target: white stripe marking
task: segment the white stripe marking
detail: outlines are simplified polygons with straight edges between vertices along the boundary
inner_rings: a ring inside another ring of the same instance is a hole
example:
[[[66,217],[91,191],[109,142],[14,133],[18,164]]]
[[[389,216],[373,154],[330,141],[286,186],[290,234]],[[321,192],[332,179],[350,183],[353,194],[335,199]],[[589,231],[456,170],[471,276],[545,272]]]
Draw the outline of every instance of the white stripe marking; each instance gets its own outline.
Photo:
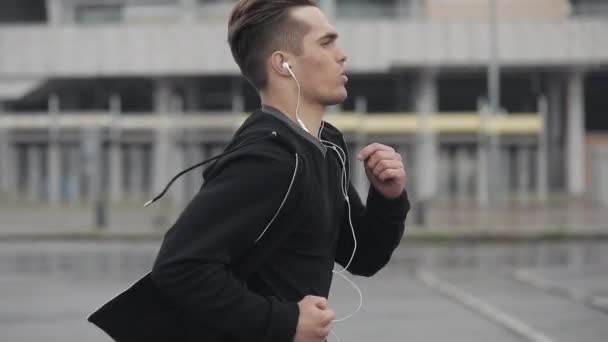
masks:
[[[524,322],[508,314],[472,295],[467,293],[456,287],[446,282],[442,281],[428,271],[421,270],[416,273],[416,277],[427,286],[450,299],[464,305],[489,319],[501,325],[527,340],[531,342],[555,342],[555,340],[547,336],[541,332],[533,328]]]

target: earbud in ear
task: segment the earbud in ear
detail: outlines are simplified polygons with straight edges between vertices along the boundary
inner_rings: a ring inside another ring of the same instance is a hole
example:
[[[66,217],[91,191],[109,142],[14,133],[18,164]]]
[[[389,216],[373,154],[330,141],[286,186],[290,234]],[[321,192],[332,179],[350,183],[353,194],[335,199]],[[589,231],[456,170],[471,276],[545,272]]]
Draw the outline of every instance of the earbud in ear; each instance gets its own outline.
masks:
[[[285,69],[290,70],[290,66],[287,62],[283,62],[282,65],[283,69]]]

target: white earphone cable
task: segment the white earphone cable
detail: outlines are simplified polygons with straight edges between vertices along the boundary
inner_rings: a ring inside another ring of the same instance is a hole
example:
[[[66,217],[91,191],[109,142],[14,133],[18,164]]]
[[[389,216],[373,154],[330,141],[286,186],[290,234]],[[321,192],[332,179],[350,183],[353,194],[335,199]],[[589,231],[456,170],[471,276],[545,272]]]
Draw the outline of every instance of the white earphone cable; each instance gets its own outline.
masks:
[[[346,167],[346,153],[337,145],[329,141],[321,140],[323,143],[327,143],[331,149],[336,153],[342,165],[341,190],[346,202],[349,222],[354,242],[353,250],[350,258],[346,266],[340,271],[332,270],[333,273],[338,275],[345,279],[357,292],[359,296],[359,303],[354,312],[344,317],[338,319],[334,319],[333,322],[342,322],[352,317],[359,312],[363,305],[363,296],[359,287],[343,273],[348,270],[356,252],[357,245],[357,241],[352,220],[352,216],[350,202],[348,194],[348,177]]]
[[[347,205],[348,218],[354,242],[353,250],[350,258],[345,267],[340,271],[332,270],[332,273],[339,275],[347,281],[357,292],[359,296],[359,304],[355,311],[344,317],[332,321],[336,323],[344,321],[352,317],[359,312],[363,305],[363,296],[359,287],[343,273],[347,271],[353,260],[357,249],[357,241],[352,219],[351,207],[348,192],[349,185],[348,172],[346,166],[347,155],[343,149],[335,143],[321,139],[321,134],[324,127],[324,121],[322,121],[317,136],[319,140],[336,153],[342,165],[341,190]],[[310,133],[301,119],[299,115],[299,108],[301,93],[301,88],[298,80],[288,63],[286,62],[282,64],[288,71],[296,83],[298,90],[295,115],[297,120],[300,125],[306,132]],[[333,329],[329,331],[336,337],[338,342],[341,341]]]
[[[295,115],[297,120],[300,125],[305,131],[310,133],[306,126],[304,124],[299,115],[299,108],[301,93],[301,88],[299,82],[296,77],[288,63],[284,63],[285,66],[288,71],[292,77],[295,81],[298,89],[298,94],[297,98]]]

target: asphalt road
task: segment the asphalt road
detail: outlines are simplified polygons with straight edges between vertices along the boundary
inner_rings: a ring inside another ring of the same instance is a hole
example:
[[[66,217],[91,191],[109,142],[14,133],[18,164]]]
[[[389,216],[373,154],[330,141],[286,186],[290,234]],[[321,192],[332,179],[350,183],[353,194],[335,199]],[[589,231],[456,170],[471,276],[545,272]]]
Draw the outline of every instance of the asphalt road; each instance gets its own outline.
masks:
[[[356,341],[455,341],[478,342],[485,341],[608,342],[608,306],[603,302],[608,294],[608,265],[604,257],[584,258],[573,264],[559,257],[563,244],[545,252],[561,261],[544,265],[507,262],[503,265],[488,265],[470,260],[466,255],[471,246],[422,248],[414,247],[397,253],[389,265],[372,278],[351,277],[363,292],[363,307],[353,318],[335,324],[334,330],[341,342]],[[59,242],[0,242],[0,342],[111,341],[100,330],[86,322],[87,315],[100,305],[127,287],[148,269],[159,242],[132,243]],[[335,277],[329,300],[339,319],[357,308],[359,297],[354,288],[340,277]],[[469,261],[448,263],[414,262],[409,253],[418,253],[438,261],[452,254]],[[600,243],[593,246],[606,250],[608,243]],[[492,248],[474,255],[487,255]],[[589,246],[579,245],[585,253]],[[337,341],[333,335],[328,341]]]

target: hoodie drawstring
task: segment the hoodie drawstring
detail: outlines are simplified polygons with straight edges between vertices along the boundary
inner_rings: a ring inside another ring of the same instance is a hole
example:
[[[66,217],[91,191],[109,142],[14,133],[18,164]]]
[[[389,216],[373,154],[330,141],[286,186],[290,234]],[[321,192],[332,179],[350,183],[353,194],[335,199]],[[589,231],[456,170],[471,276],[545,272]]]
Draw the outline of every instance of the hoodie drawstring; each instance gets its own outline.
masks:
[[[273,131],[268,135],[253,139],[252,141],[248,142],[234,148],[227,150],[222,153],[218,155],[198,163],[185,169],[177,174],[172,178],[161,192],[152,199],[148,201],[144,204],[144,208],[155,202],[163,196],[168,190],[173,183],[180,177],[184,174],[196,168],[204,165],[221,157],[236,151],[240,149],[258,142],[265,139],[271,138],[275,138],[277,135],[276,131]]]

